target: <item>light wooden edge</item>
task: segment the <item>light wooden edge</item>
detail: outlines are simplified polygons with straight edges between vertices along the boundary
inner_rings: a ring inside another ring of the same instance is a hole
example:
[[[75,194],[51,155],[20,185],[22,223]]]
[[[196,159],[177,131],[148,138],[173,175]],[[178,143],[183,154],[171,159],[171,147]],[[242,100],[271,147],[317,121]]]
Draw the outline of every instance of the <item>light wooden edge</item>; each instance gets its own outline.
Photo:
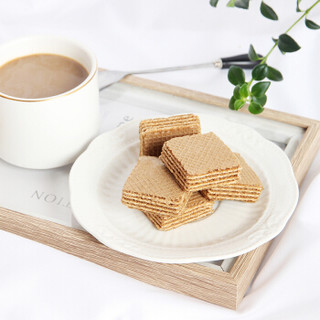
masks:
[[[197,91],[175,86],[150,80],[130,75],[121,80],[122,83],[124,83],[144,88],[161,92],[177,96],[207,104],[228,108],[229,99],[215,96]],[[291,114],[270,109],[266,108],[262,114],[256,115],[253,117],[260,117],[286,123],[304,128],[308,127],[312,124],[318,123],[318,121],[311,119]],[[240,112],[250,114],[247,110],[247,108],[244,108],[237,112]]]
[[[295,175],[299,185],[301,184],[310,166],[320,147],[320,122],[314,122],[309,125],[306,129],[305,133],[291,160]]]
[[[65,226],[3,208],[0,208],[0,228],[5,231],[16,234],[29,239],[34,240],[57,249],[123,274],[144,282],[163,288],[171,290],[213,303],[227,307],[232,309],[236,309],[237,291],[236,284],[233,278],[227,273],[223,272],[196,264],[166,264],[153,262],[133,257],[111,249],[102,244],[87,232]]]
[[[4,230],[44,244],[134,278],[159,287],[171,290],[201,299],[205,301],[233,309],[237,308],[253,278],[271,242],[267,243],[252,251],[238,257],[230,272],[224,272],[196,264],[169,264],[157,263],[132,257],[113,250],[99,243],[96,239],[86,232],[68,227],[3,208],[0,208],[0,228]],[[319,147],[320,141],[320,126],[318,121],[281,112],[266,109],[261,116],[270,119],[306,128],[306,132],[293,157],[292,162],[297,181],[301,183]],[[228,99],[223,98],[132,76],[127,76],[122,82],[136,86],[182,97],[196,101],[226,108],[228,104]]]

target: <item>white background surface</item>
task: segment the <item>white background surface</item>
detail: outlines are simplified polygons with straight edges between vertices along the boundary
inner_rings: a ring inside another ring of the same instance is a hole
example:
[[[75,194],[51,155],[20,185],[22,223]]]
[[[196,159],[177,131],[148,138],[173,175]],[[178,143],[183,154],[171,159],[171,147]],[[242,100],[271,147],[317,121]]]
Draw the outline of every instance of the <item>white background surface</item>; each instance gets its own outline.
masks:
[[[318,284],[320,283],[319,268],[320,237],[319,193],[320,187],[320,158],[319,153],[301,187],[300,201],[294,216],[285,230],[274,243],[262,267],[237,312],[232,311],[192,298],[151,286],[37,243],[0,231],[0,319],[215,319],[317,319],[320,312]],[[262,17],[258,11],[258,1],[253,1],[250,11],[226,8],[222,0],[217,9],[211,8],[208,1],[175,0],[151,1],[72,0],[68,1],[12,0],[2,4],[0,15],[0,42],[32,34],[55,34],[67,36],[85,43],[96,52],[100,66],[112,69],[140,69],[203,62],[217,58],[246,52],[251,42],[259,53],[266,53],[273,44],[271,39],[284,31],[299,16],[295,12],[295,1],[267,1],[278,11],[280,22],[270,21]],[[320,120],[319,96],[320,48],[320,31],[308,30],[301,22],[291,33],[302,47],[300,51],[283,56],[277,52],[271,55],[269,62],[283,73],[285,80],[280,83],[273,83],[268,94],[268,107]],[[221,96],[229,97],[233,87],[226,82],[226,71],[206,69],[153,75],[149,78]],[[310,18],[320,23],[320,4]],[[313,2],[302,0],[302,7]]]

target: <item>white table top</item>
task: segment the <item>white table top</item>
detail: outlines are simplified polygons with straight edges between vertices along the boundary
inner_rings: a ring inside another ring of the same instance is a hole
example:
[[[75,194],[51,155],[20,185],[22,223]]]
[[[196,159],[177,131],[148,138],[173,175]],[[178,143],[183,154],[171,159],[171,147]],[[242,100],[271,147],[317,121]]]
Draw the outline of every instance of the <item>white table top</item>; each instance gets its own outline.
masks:
[[[232,311],[186,296],[154,287],[51,248],[0,230],[0,319],[224,319],[315,319],[320,312],[318,283],[320,279],[317,269],[320,265],[319,211],[320,167],[320,154],[318,154],[300,189],[300,202],[293,218],[285,230],[274,242],[257,276],[237,311]],[[76,39],[86,44],[95,51],[101,67],[124,70],[140,69],[198,63],[246,52],[252,42],[258,52],[266,53],[273,44],[272,39],[287,29],[298,16],[295,10],[295,1],[287,2],[267,1],[278,13],[280,21],[276,22],[263,18],[259,12],[258,3],[253,2],[249,11],[224,7],[227,1],[220,1],[217,9],[211,8],[208,1],[177,0],[149,1],[145,0],[135,1],[72,0],[68,1],[12,1],[4,3],[0,12],[0,43],[22,36],[37,34],[59,34]],[[277,51],[270,56],[269,63],[280,70],[284,76],[284,81],[272,84],[268,92],[268,107],[274,109],[320,120],[319,69],[320,32],[307,29],[302,22],[290,33],[302,47],[298,52],[283,55]],[[213,69],[200,69],[189,71],[148,75],[147,78],[220,96],[230,97],[233,87],[226,81],[227,72]],[[309,18],[320,24],[320,4]],[[310,5],[314,1],[302,1],[302,6]]]

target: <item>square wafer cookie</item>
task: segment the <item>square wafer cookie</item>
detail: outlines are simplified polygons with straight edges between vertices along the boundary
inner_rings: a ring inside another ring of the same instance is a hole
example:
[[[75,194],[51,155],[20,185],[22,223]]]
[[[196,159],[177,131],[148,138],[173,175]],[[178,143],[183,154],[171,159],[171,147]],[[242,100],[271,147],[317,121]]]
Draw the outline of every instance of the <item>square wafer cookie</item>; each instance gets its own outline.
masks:
[[[214,201],[209,201],[202,196],[199,192],[194,192],[191,196],[187,203],[186,207],[181,211],[179,215],[173,216],[167,216],[156,214],[152,212],[143,212],[147,217],[154,225],[158,229],[163,231],[167,231],[181,226],[188,223],[207,217],[213,213],[213,207]]]
[[[191,114],[186,114],[182,115],[179,115],[163,118],[148,119],[141,121],[139,127],[140,149],[140,155],[156,156],[160,156],[162,148],[164,142],[170,140],[171,138],[183,136],[188,135],[197,134],[201,132],[200,121],[199,117],[195,115]]]
[[[256,202],[260,196],[263,189],[263,186],[259,178],[254,171],[238,153],[234,153],[239,159],[242,170],[240,175],[240,179],[236,182],[232,184],[225,185],[221,185],[214,187],[210,189],[201,191],[201,192],[207,199],[212,200],[237,200],[247,202]]]
[[[186,204],[191,195],[192,194],[181,189],[170,172],[161,161],[160,158],[148,156],[141,156],[138,160],[137,164],[132,171],[125,184],[122,191],[122,203],[129,207],[143,211],[149,211],[164,215],[175,215],[179,214]]]
[[[175,177],[180,186],[185,190],[190,191],[197,191],[211,188],[211,187],[222,184],[233,183],[239,179],[241,169],[239,160],[224,142],[212,132],[207,133],[174,138],[164,143],[160,158]]]

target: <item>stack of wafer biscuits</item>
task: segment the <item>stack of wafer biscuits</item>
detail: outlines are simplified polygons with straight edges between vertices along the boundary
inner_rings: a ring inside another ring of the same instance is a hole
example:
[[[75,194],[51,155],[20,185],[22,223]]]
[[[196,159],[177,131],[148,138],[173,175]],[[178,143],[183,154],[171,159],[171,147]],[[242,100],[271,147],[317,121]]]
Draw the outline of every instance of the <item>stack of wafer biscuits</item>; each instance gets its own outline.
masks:
[[[181,136],[197,134],[201,132],[200,122],[199,117],[192,114],[186,114],[184,115],[173,116],[166,118],[148,119],[140,122],[139,130],[140,146],[140,155],[155,156],[160,156],[162,149],[163,143],[172,138]]]
[[[180,188],[172,175],[162,162],[157,157],[147,156],[139,157],[138,162],[128,178],[123,188],[122,195],[122,202],[130,208],[138,209],[142,211],[151,212],[164,215],[172,215],[174,216],[180,213],[182,209],[186,206],[187,202],[191,195],[192,194]]]
[[[212,200],[237,200],[247,202],[256,202],[258,199],[263,189],[262,183],[259,178],[253,170],[238,153],[235,153],[239,160],[242,168],[241,174],[239,180],[233,183],[229,184],[224,184],[216,186],[206,190],[200,191],[207,199]]]
[[[234,153],[212,132],[201,134],[199,117],[193,115],[181,115],[167,118],[151,119],[142,121],[139,127],[140,149],[140,156],[136,165],[125,183],[122,194],[122,202],[129,207],[142,211],[158,230],[170,230],[213,214],[213,205],[215,200],[238,200],[248,202],[253,202],[257,201],[263,189],[261,182],[256,174],[239,154]]]
[[[223,184],[232,183],[239,179],[241,169],[239,160],[234,154],[212,131],[208,133],[174,138],[164,143],[160,158],[175,177],[180,186],[185,190],[190,191],[197,191],[207,189],[223,183]]]
[[[148,213],[146,210],[144,213],[148,218],[159,230],[166,231],[176,228],[183,225],[206,217],[212,214],[213,210],[213,201],[209,201],[204,198],[199,192],[194,192],[189,199],[185,207],[179,215],[172,215],[156,214],[153,212]]]

